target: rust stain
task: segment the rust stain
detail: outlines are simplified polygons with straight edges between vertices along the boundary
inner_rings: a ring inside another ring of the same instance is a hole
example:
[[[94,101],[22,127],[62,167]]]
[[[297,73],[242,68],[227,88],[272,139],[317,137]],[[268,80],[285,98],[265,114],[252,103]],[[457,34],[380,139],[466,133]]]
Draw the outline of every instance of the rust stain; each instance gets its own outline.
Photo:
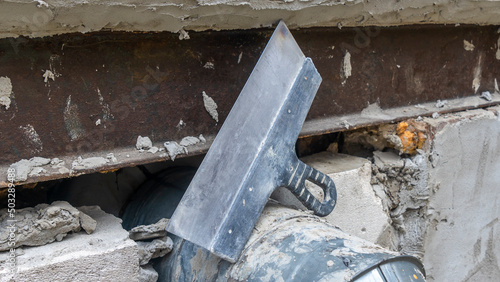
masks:
[[[421,149],[424,145],[427,138],[425,131],[425,127],[424,125],[413,120],[408,120],[410,121],[405,121],[398,123],[396,128],[396,132],[401,141],[402,145],[401,152],[407,154],[414,155],[417,149]]]

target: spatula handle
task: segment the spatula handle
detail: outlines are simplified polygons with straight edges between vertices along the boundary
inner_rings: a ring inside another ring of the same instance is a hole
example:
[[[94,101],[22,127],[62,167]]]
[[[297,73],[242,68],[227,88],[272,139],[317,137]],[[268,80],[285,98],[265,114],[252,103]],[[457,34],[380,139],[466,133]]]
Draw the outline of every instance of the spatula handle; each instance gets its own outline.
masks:
[[[285,187],[293,193],[306,208],[313,211],[315,215],[322,216],[326,216],[332,212],[336,204],[337,196],[336,187],[333,181],[330,177],[323,173],[298,160],[295,166],[292,166],[290,178]],[[319,201],[306,187],[306,180],[310,181],[322,188],[324,193],[324,198],[323,202]]]

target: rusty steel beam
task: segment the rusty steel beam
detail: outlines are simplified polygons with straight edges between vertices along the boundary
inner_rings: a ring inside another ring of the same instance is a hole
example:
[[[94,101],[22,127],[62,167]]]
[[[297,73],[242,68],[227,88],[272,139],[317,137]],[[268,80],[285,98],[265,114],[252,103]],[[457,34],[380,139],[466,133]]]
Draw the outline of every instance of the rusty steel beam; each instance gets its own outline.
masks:
[[[4,176],[11,163],[36,156],[63,159],[67,169],[44,167],[47,171],[27,179],[24,183],[67,177],[73,175],[159,161],[169,159],[164,153],[140,153],[134,146],[138,135],[149,136],[160,148],[165,141],[203,134],[208,141],[189,147],[187,155],[199,154],[206,151],[230,110],[271,34],[272,29],[191,33],[189,40],[179,40],[178,35],[169,33],[134,33],[106,32],[62,35],[44,38],[0,39],[0,84],[8,81],[12,86],[10,109],[0,107],[0,188],[8,185]],[[499,39],[498,26],[409,26],[385,28],[319,28],[292,30],[293,34],[305,54],[312,58],[323,80],[302,132],[303,137],[422,115],[499,104],[500,96],[494,93],[492,102],[477,98],[482,91],[495,92],[495,79],[500,80]],[[79,171],[71,170],[71,163],[78,157],[104,156],[112,152],[118,160]],[[218,122],[205,110],[203,92],[217,103]],[[436,100],[453,100],[443,108],[433,108]]]

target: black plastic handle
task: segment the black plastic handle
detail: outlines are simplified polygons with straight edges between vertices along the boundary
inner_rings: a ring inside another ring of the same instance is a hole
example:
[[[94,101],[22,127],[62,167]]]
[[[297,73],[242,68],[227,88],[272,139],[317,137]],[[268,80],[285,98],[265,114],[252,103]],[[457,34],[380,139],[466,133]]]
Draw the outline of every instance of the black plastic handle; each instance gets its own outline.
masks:
[[[315,215],[322,216],[326,216],[332,212],[336,204],[337,198],[336,186],[331,178],[325,174],[307,165],[299,160],[297,160],[297,163],[292,167],[290,177],[288,183],[284,186],[293,193],[306,208],[313,211]],[[322,202],[315,198],[305,185],[307,179],[322,188],[324,193],[324,200]]]

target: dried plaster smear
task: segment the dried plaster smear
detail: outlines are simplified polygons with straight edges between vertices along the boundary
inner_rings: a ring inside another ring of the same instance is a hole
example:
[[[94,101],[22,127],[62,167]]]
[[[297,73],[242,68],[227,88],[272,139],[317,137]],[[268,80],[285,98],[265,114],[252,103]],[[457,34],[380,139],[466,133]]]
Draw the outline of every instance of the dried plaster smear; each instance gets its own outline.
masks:
[[[328,1],[319,0],[299,1],[279,0],[275,1],[267,0],[200,0],[168,1],[148,0],[141,1],[125,0],[118,1],[104,0],[70,0],[66,1],[56,0],[37,1],[27,0],[8,0],[0,2],[0,37],[16,37],[21,35],[35,37],[74,32],[85,32],[98,31],[102,29],[128,31],[162,31],[179,32],[182,39],[187,39],[187,30],[226,29],[247,29],[273,25],[281,18],[291,27],[336,26],[389,26],[415,24],[465,24],[496,25],[500,24],[500,11],[496,0],[477,1],[473,0],[462,0],[458,6],[453,0],[430,1],[418,0],[388,0],[384,1],[350,0]]]
[[[12,86],[10,78],[6,77],[0,77],[0,105],[5,106],[5,109],[8,110],[10,106],[11,102],[10,98],[12,93]]]

